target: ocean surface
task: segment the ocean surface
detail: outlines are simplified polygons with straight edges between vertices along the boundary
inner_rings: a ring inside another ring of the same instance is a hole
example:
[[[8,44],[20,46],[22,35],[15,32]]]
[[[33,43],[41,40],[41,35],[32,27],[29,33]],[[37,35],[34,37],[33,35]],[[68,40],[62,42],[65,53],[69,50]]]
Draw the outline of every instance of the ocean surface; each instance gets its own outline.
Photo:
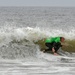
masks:
[[[41,50],[40,52],[40,47],[37,43],[36,45],[35,42],[39,42],[38,41],[48,37],[62,36],[69,41],[73,40],[71,41],[74,43],[70,45],[73,47],[75,46],[74,41],[75,43],[75,7],[0,7],[0,75],[75,75],[75,52],[71,52],[63,51],[61,48],[59,51],[62,56],[55,56],[49,53],[43,53]],[[73,48],[73,51],[75,51],[75,48]]]

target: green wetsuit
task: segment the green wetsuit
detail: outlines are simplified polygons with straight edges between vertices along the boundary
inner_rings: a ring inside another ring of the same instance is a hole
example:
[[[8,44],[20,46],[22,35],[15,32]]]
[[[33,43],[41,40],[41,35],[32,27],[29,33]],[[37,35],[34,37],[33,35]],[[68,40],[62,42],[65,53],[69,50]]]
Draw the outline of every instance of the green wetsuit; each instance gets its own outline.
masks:
[[[55,43],[60,42],[60,37],[54,37],[52,38],[47,38],[45,42],[48,43],[57,42]]]
[[[47,51],[52,50],[53,46],[55,50],[56,53],[57,51],[60,47],[62,47],[61,43],[60,42],[60,37],[54,37],[52,38],[47,38],[45,42],[45,45],[50,49],[47,49]]]

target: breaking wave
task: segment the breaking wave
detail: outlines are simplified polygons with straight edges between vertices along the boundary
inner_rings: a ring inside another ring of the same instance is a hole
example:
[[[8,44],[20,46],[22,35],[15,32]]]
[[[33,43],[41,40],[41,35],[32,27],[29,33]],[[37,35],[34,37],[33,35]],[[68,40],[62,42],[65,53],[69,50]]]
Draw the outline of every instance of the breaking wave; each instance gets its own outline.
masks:
[[[10,59],[19,58],[24,58],[32,56],[30,57],[36,57],[37,51],[37,45],[39,45],[38,50],[39,48],[39,47],[44,49],[45,48],[44,44],[45,38],[49,37],[60,36],[64,36],[68,41],[66,42],[70,41],[68,42],[73,44],[70,44],[73,46],[69,48],[72,50],[73,49],[74,51],[74,46],[73,48],[74,44],[74,37],[75,35],[73,34],[75,31],[73,30],[68,33],[62,30],[55,30],[49,29],[51,30],[41,28],[43,29],[38,28],[40,27],[31,28],[33,27],[20,28],[14,27],[15,28],[9,27],[4,27],[6,28],[1,28],[0,31],[0,57],[5,58],[12,58]],[[69,51],[67,47],[66,49]],[[68,39],[67,37],[68,35]]]
[[[72,29],[71,31],[67,33],[67,31],[64,31],[60,29],[60,30],[55,29],[57,30],[53,29],[48,29],[50,30],[46,29],[41,29],[38,27],[33,28],[29,27],[23,28],[25,27],[21,28],[15,28],[7,27],[5,28],[1,28],[0,31],[0,46],[4,44],[7,44],[12,41],[21,42],[19,41],[27,40],[31,42],[34,42],[32,41],[36,42],[45,38],[57,36],[62,36],[66,38],[68,40],[74,40],[75,38],[75,33],[74,35],[75,31],[75,30]]]

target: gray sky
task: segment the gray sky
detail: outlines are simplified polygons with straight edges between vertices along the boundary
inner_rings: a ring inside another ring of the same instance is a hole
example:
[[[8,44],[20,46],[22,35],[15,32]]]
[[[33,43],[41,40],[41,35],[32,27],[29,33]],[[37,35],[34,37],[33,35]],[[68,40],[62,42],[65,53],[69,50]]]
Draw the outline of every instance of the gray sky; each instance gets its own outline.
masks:
[[[75,0],[0,0],[0,6],[74,6],[75,8]]]

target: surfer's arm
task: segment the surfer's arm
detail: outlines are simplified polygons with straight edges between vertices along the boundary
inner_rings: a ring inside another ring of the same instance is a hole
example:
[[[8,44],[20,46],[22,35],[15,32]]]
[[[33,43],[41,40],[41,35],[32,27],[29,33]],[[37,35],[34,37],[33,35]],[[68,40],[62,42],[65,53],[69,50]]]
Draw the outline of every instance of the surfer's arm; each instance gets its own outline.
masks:
[[[58,52],[55,50],[56,44],[56,42],[53,43],[52,52],[54,53]]]
[[[55,51],[54,47],[53,46],[52,51],[54,55],[58,55]]]
[[[53,46],[52,51],[54,54],[55,52],[55,50]]]

